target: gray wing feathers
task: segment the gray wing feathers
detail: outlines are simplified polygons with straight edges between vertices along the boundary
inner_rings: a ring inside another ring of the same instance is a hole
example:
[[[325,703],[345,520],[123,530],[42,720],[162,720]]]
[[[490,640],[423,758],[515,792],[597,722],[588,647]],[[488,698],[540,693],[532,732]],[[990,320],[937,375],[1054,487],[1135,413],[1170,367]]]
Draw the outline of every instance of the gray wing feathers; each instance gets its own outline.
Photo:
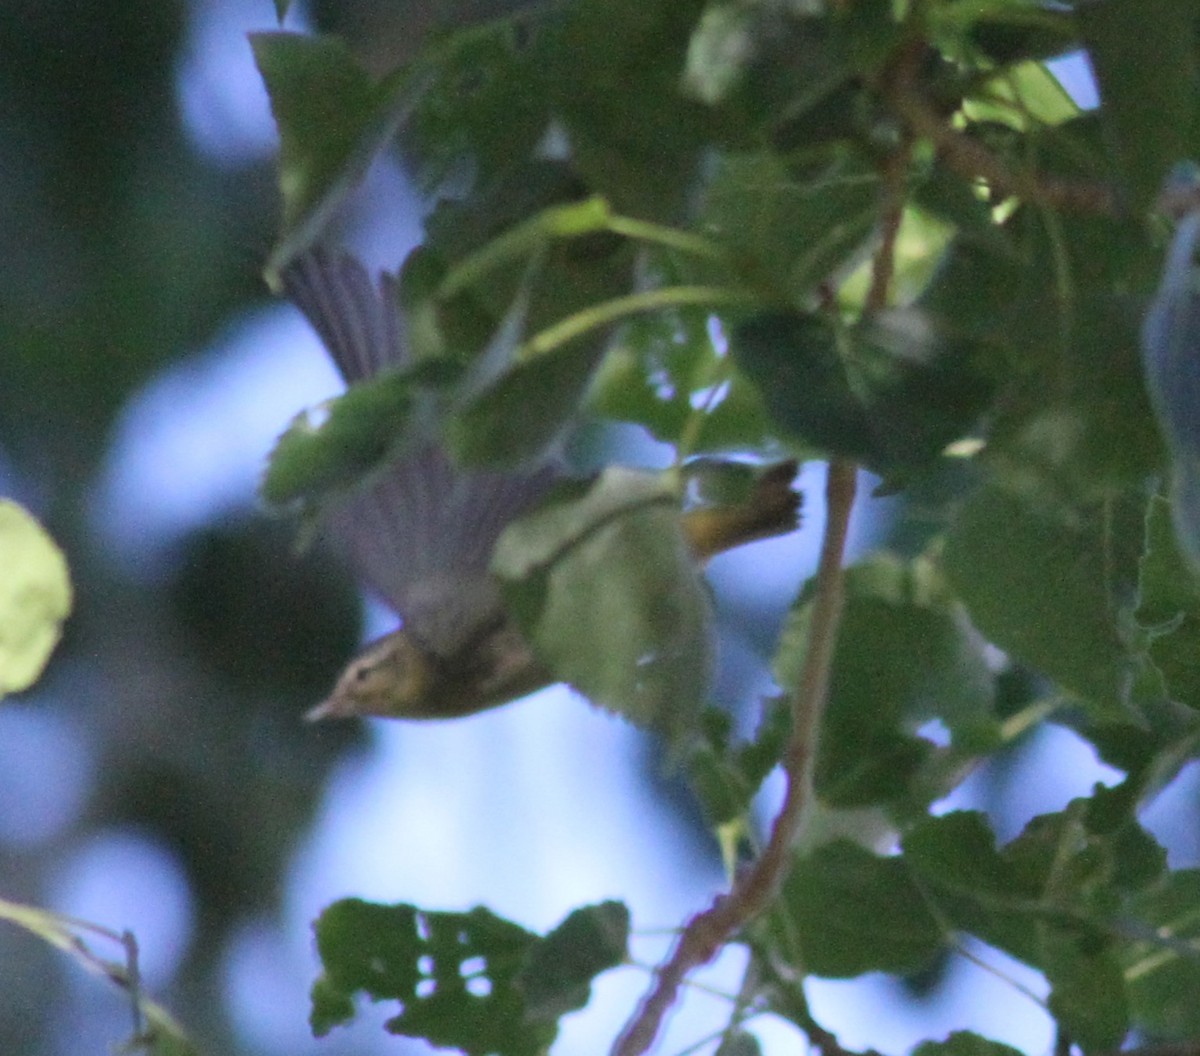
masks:
[[[431,435],[425,443],[410,444],[404,453],[337,504],[328,517],[329,528],[359,576],[398,611],[408,629],[435,651],[447,656],[500,611],[500,591],[487,570],[494,545],[508,524],[539,500],[562,475],[557,466],[545,465],[530,471],[490,472],[458,468]],[[317,251],[304,257],[284,274],[285,288],[313,325],[348,382],[359,381],[407,361],[402,325],[394,296],[394,279],[385,275],[377,288],[358,261]]]
[[[333,532],[364,579],[401,614],[407,627],[435,651],[450,655],[482,624],[494,620],[501,604],[499,591],[488,570],[493,547],[506,526],[544,495],[560,475],[548,466],[535,473],[489,473],[456,468],[441,450],[431,445],[395,460],[373,481],[338,505],[329,518]]]
[[[361,264],[353,258],[315,250],[301,257],[282,274],[282,281],[289,298],[300,308],[322,340],[342,375],[349,384],[374,376],[389,368],[408,366],[400,318],[396,302],[394,277],[385,275],[377,287]]]

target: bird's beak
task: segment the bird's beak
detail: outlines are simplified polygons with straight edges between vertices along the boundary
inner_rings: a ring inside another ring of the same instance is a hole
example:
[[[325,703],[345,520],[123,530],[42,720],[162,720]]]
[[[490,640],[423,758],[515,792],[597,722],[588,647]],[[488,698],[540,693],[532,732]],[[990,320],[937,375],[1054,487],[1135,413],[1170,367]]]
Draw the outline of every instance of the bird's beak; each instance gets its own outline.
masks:
[[[349,717],[349,713],[341,706],[339,700],[335,695],[323,701],[305,713],[303,719],[307,724],[332,719]]]

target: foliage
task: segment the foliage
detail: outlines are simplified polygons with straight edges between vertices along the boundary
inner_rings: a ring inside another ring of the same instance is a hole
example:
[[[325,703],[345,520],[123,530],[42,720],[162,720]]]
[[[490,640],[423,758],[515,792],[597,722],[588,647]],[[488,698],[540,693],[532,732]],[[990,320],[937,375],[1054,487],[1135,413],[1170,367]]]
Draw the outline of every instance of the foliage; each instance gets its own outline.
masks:
[[[0,554],[4,555],[7,572],[0,616],[0,692],[25,690],[37,680],[57,642],[71,605],[71,583],[64,555],[46,531],[23,507],[6,499],[0,502]],[[35,907],[0,898],[0,918],[30,933],[67,954],[80,966],[128,993],[133,1015],[134,1035],[123,1044],[126,1052],[140,1051],[156,1056],[195,1056],[197,1050],[168,1012],[145,994],[140,987],[137,940],[131,933],[118,934],[107,928]],[[114,961],[101,957],[89,946],[88,938],[99,938],[122,948],[123,961]]]
[[[25,689],[36,681],[60,636],[61,626],[71,608],[71,585],[64,556],[43,528],[21,506],[6,500],[0,502],[0,552],[4,555],[7,571],[0,588],[0,696]]]
[[[756,739],[737,744],[721,714],[705,708],[707,617],[703,595],[680,544],[670,475],[664,484],[619,471],[510,527],[494,560],[513,611],[549,670],[639,723],[672,727],[697,795],[716,826],[748,828],[751,801],[766,774],[781,761],[791,782],[776,841],[687,931],[616,1051],[642,1052],[683,975],[731,940],[750,949],[745,1006],[791,1020],[821,1048],[838,1051],[804,1001],[804,975],[918,974],[974,937],[1041,971],[1062,1042],[1105,1053],[1132,1035],[1173,1042],[1197,1037],[1197,877],[1173,870],[1137,818],[1200,744],[1196,666],[1195,233],[1200,202],[1184,187],[1170,212],[1185,217],[1152,312],[1170,225],[1154,195],[1175,163],[1200,156],[1200,16],[1191,0],[1041,5],[1020,0],[847,0],[784,5],[761,0],[579,0],[512,9],[438,34],[413,61],[374,83],[342,44],[320,37],[262,34],[254,46],[280,129],[284,228],[269,268],[276,272],[310,245],[394,128],[433,200],[424,243],[401,268],[401,296],[417,352],[481,377],[456,397],[442,439],[464,463],[536,463],[589,414],[626,419],[674,446],[677,457],[793,454],[831,461],[829,552],[840,557],[838,480],[861,465],[924,519],[913,548],[871,555],[839,576],[828,561],[797,599],[774,664],[785,699],[769,702]],[[583,974],[537,954],[539,939],[493,916],[340,903],[317,927],[326,973],[314,992],[313,1027],[322,1032],[351,1014],[351,991],[401,999],[405,1009],[388,1027],[470,1052],[543,1052],[558,1014],[582,1000],[608,935],[601,927],[568,945]],[[1041,720],[1067,724],[1126,776],[998,845],[985,815],[932,809],[971,771]],[[361,475],[403,435],[408,374],[336,400],[322,430],[289,432],[268,478],[273,498],[319,495],[329,483]],[[1103,99],[1097,112],[1079,112],[1046,71],[1046,58],[1087,47]],[[820,837],[808,784],[824,810],[875,810],[892,835],[874,847]],[[463,959],[487,961],[487,1032],[473,1029]],[[918,1052],[999,1053],[1005,1047],[962,1032]],[[751,1037],[733,1022],[720,1051],[755,1051]]]
[[[405,904],[387,906],[346,899],[328,907],[316,924],[317,944],[326,971],[313,987],[312,1029],[318,1036],[354,1016],[352,997],[361,990],[373,1000],[396,999],[402,1010],[385,1025],[388,1032],[427,1039],[436,1045],[457,1048],[471,1056],[533,1056],[544,1051],[556,1034],[558,1017],[587,1004],[592,977],[620,963],[625,954],[630,915],[622,904],[611,902],[578,909],[545,937],[538,937],[480,907],[466,913],[430,912]]]

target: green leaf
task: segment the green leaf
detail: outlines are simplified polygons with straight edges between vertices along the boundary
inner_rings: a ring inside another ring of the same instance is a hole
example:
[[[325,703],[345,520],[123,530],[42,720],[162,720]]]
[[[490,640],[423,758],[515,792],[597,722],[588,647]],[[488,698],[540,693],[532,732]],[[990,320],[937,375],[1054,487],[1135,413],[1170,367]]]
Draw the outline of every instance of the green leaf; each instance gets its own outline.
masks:
[[[1123,583],[1113,575],[1124,572],[1111,532],[1106,534],[1100,517],[1074,523],[1057,520],[1026,502],[993,486],[980,491],[964,505],[948,536],[942,559],[943,568],[982,634],[1012,656],[1036,668],[1113,719],[1125,717],[1125,688],[1130,659],[1117,619]]]
[[[864,461],[872,452],[873,431],[869,416],[852,387],[833,327],[824,318],[811,314],[790,313],[762,315],[737,326],[731,337],[731,349],[738,367],[756,384],[775,423],[788,434],[825,451]]]
[[[682,527],[678,500],[658,476],[610,467],[588,489],[553,500],[508,528],[496,547],[491,567],[504,586],[508,604],[544,664],[559,678],[573,685],[593,702],[617,712],[634,722],[666,733],[674,742],[695,727],[696,716],[707,694],[711,670],[710,612]]]
[[[1129,907],[1130,916],[1143,924],[1143,936],[1128,947],[1125,956],[1125,972],[1134,1023],[1145,1034],[1167,1040],[1182,1040],[1200,1035],[1200,1003],[1195,999],[1200,990],[1200,870],[1179,870],[1163,877],[1160,883],[1137,896]]]
[[[722,157],[708,187],[701,217],[702,229],[728,246],[759,287],[779,292],[779,299],[802,305],[815,287],[848,262],[868,236],[876,223],[878,206],[878,175],[867,163],[853,156],[840,157],[829,164],[796,174],[773,151]]]
[[[455,457],[467,464],[501,467],[509,467],[536,460],[562,438],[568,426],[577,413],[602,352],[593,342],[563,349],[511,367],[447,423],[446,439]]]
[[[871,97],[852,65],[855,57],[847,54],[857,34],[837,31],[848,22],[855,22],[859,4],[842,20],[803,14],[795,5],[786,9],[771,5],[711,4],[692,38],[683,87],[692,96],[712,103],[719,124],[715,135],[731,154],[771,143],[782,152],[811,156],[810,152],[843,150],[861,134]],[[887,44],[895,27],[872,12],[862,21],[877,28],[881,20],[888,23],[883,33]],[[710,55],[718,60],[716,65],[700,65]]]
[[[880,858],[854,843],[838,839],[796,860],[784,887],[781,903],[801,951],[802,962],[809,972],[824,977],[851,977],[875,970],[908,975],[926,969],[947,947],[945,936],[900,858]]]
[[[72,589],[66,560],[62,552],[37,521],[18,504],[0,498],[0,561],[5,571],[0,577],[0,696],[26,689],[40,676],[61,635],[61,628],[72,607]]]
[[[321,1037],[353,1016],[353,995],[362,990],[373,1000],[398,1000],[403,1010],[384,1025],[389,1032],[424,1039],[435,1045],[458,1048],[469,1056],[541,1056],[557,1032],[554,1023],[525,1021],[523,994],[516,980],[538,937],[480,907],[466,913],[427,912],[409,904],[380,905],[347,898],[326,908],[314,927],[324,973],[313,986],[311,1022],[314,1034]]]
[[[1113,919],[1126,895],[1155,883],[1165,870],[1165,852],[1126,814],[1116,825],[1102,806],[1103,791],[1093,800],[1074,800],[1063,812],[1035,817],[1018,837],[998,852],[987,820],[981,813],[959,811],[921,821],[903,837],[904,859],[921,879],[921,886],[946,921],[1041,969],[1058,991],[1063,1016],[1076,1018],[1080,1030],[1093,1038],[1123,1027],[1127,1014],[1110,940]],[[1094,969],[1095,979],[1085,978]]]
[[[766,777],[781,759],[791,725],[791,704],[785,696],[764,699],[762,716],[753,740],[730,744],[730,721],[727,713],[713,706],[706,708],[699,723],[703,737],[697,741],[687,759],[688,782],[714,828],[747,816],[753,800]]]
[[[1004,229],[996,224],[987,202],[979,197],[972,186],[946,166],[944,162],[935,158],[926,179],[914,189],[914,204],[941,220],[953,223],[959,232],[959,241],[954,248],[957,254],[962,254],[965,246],[973,246],[1006,261],[1010,268],[1015,262],[1015,252]],[[939,282],[952,287],[970,278],[961,271],[962,264],[950,261],[951,252],[941,256],[941,267],[922,298],[926,302],[930,301],[932,292]],[[955,307],[964,310],[969,306],[961,303]]]
[[[1142,306],[1128,291],[1145,288],[1159,262],[1147,250],[1146,229],[1129,219],[1075,214],[1054,215],[1022,207],[1000,228],[1000,246],[964,231],[955,242],[919,306],[969,354],[981,374],[1003,384],[991,415],[986,461],[1007,486],[1043,504],[1097,502],[1122,489],[1141,490],[1147,476],[1161,470],[1162,449],[1145,391],[1137,338]],[[1078,164],[1077,154],[1090,159],[1092,133],[1071,123],[1052,135],[1075,142],[1063,179],[1099,179],[1101,174]]]
[[[1150,203],[1172,165],[1181,160],[1200,156],[1200,64],[1196,44],[1200,14],[1193,0],[1110,0],[1076,6],[1075,14],[1101,94],[1100,112],[1120,175],[1131,197],[1130,208],[1140,211]]]
[[[722,1036],[721,1041],[713,1056],[762,1056],[762,1051],[759,1041],[754,1035],[740,1029],[734,1028],[729,1030]]]
[[[423,252],[422,270],[444,276],[423,303],[408,301],[418,323],[417,340],[462,359],[479,361],[487,372],[463,399],[446,433],[450,446],[460,460],[476,465],[509,466],[543,457],[575,417],[613,330],[608,324],[586,325],[580,333],[555,338],[548,348],[531,351],[527,343],[566,321],[587,319],[602,302],[629,291],[633,254],[629,245],[602,230],[610,210],[599,198],[578,199],[579,180],[559,163],[541,162],[516,169],[467,206],[444,202],[427,222],[431,242]],[[490,341],[482,351],[475,341],[484,333]]]
[[[932,462],[949,443],[972,427],[989,400],[994,386],[973,364],[965,349],[946,341],[931,318],[917,309],[882,312],[846,333],[821,316],[797,313],[761,315],[737,327],[730,343],[736,362],[758,386],[769,412],[781,430],[827,452],[860,461],[884,475],[907,471]]]
[[[1156,495],[1147,509],[1146,546],[1140,565],[1138,600],[1135,617],[1146,636],[1146,652],[1162,681],[1164,693],[1172,700],[1200,710],[1200,673],[1194,660],[1200,653],[1200,585],[1179,552],[1172,528],[1170,507],[1166,501]]]
[[[428,361],[409,371],[386,373],[351,387],[345,394],[325,402],[316,411],[306,410],[297,415],[275,444],[261,488],[263,499],[279,506],[299,500],[313,503],[326,497],[329,493],[351,487],[397,450],[408,430],[412,411],[424,385],[445,384],[459,374],[455,365],[444,361]]]
[[[556,1020],[568,1012],[584,1007],[589,999],[591,981],[599,974],[619,965],[626,959],[631,916],[624,903],[609,901],[575,910],[533,949],[517,980],[525,996],[527,1014],[530,1018]]]
[[[995,837],[985,816],[978,812],[956,811],[937,817],[931,817],[917,824],[902,840],[904,859],[918,875],[940,911],[955,928],[970,932],[1031,964],[1036,960],[1036,939],[1029,907],[1037,901],[1044,885],[1043,869],[1031,869],[1028,860],[1001,856],[995,848]]]
[[[256,61],[267,88],[280,138],[280,188],[283,199],[283,223],[280,239],[268,262],[267,275],[272,284],[285,266],[318,239],[325,225],[365,172],[372,160],[393,136],[411,108],[420,87],[404,70],[381,83],[374,83],[343,42],[334,37],[315,37],[283,32],[253,33],[251,39]]]
[[[1099,291],[1078,298],[1067,316],[1033,300],[1023,303],[1027,318],[1010,320],[1010,338],[1024,347],[1019,373],[995,419],[985,458],[1005,485],[1039,502],[1083,504],[1100,500],[1121,489],[1141,491],[1146,477],[1160,471],[1163,453],[1145,390],[1137,349],[1136,318],[1127,300]],[[1069,336],[1065,343],[1054,335],[1056,330]]]
[[[976,122],[991,121],[1006,125],[1020,131],[1030,131],[1041,126],[1056,126],[1077,117],[1082,111],[1056,77],[1040,62],[1026,62],[1007,69],[998,77],[984,84],[978,94],[967,101],[964,110],[969,119]]]
[[[657,439],[669,443],[687,442],[687,453],[761,449],[768,445],[773,429],[754,385],[730,367],[722,337],[715,331],[711,312],[700,307],[679,307],[634,317],[625,322],[599,368],[590,395],[590,407],[603,417],[639,423]],[[689,281],[685,267],[661,253],[651,265],[655,286],[681,285]]]
[[[685,199],[704,147],[707,115],[701,105],[683,97],[681,84],[689,40],[705,5],[702,0],[680,0],[667,4],[648,4],[638,0],[578,0],[567,7],[555,33],[547,33],[542,58],[549,98],[570,142],[573,162],[589,189],[609,199],[619,212],[645,219],[674,220]],[[637,99],[636,119],[631,119],[628,100]]]
[[[910,1056],[1021,1056],[1020,1051],[1002,1043],[996,1042],[969,1031],[955,1031],[942,1041],[925,1041],[914,1047]]]
[[[993,680],[979,642],[934,566],[924,559],[908,562],[881,555],[846,570],[844,605],[815,769],[816,790],[825,804],[843,807],[905,802],[908,807],[922,811],[928,801],[948,793],[948,787],[926,787],[916,778],[933,751],[933,745],[916,734],[918,727],[936,715],[955,739],[961,731],[976,741],[980,725],[995,726],[990,710],[994,694]],[[808,592],[781,639],[777,676],[784,689],[794,689],[809,630]]]
[[[478,189],[491,186],[498,177],[529,162],[550,121],[549,98],[539,59],[544,31],[542,12],[527,9],[472,26],[469,31],[447,34],[425,55],[429,79],[406,130],[405,142],[419,162],[418,179],[430,191],[469,167]],[[468,4],[444,5],[443,17],[470,17]]]
[[[1129,1007],[1121,968],[1109,944],[1097,940],[1096,936],[1084,935],[1049,924],[1039,926],[1039,963],[1051,986],[1048,1002],[1049,1008],[1064,1032],[1086,1052],[1110,1052],[1118,1049],[1129,1029]]]
[[[621,903],[609,902],[578,909],[543,939],[479,907],[467,913],[427,911],[408,904],[382,905],[349,898],[330,905],[314,925],[324,973],[313,986],[311,1022],[315,1035],[322,1036],[354,1016],[353,996],[362,991],[373,1000],[398,1000],[403,1010],[384,1025],[389,1032],[425,1039],[436,1046],[453,1047],[472,1056],[542,1056],[556,1035],[558,1017],[587,1003],[592,978],[623,960],[629,927],[629,913]]]

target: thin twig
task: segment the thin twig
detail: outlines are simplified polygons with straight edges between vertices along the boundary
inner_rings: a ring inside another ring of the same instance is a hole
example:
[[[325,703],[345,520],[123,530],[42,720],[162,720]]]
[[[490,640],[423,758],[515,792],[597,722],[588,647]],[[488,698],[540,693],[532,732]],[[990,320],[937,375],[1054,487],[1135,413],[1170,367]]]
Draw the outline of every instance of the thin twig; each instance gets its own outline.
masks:
[[[864,305],[864,311],[869,314],[881,311],[887,306],[895,269],[895,249],[903,214],[905,202],[906,179],[913,148],[913,135],[906,133],[899,148],[889,155],[882,166],[882,202],[880,228],[880,243],[873,257],[871,282]]]
[[[811,797],[811,761],[815,757],[816,739],[826,696],[843,599],[842,562],[856,486],[856,466],[837,459],[829,464],[826,489],[827,516],[816,580],[810,637],[799,685],[793,699],[793,731],[783,761],[786,784],[784,801],[761,857],[737,878],[730,893],[719,895],[709,908],[693,916],[684,928],[668,960],[656,971],[654,984],[613,1048],[614,1056],[638,1056],[650,1049],[687,973],[710,961],[730,938],[771,903],[781,887],[790,859],[790,851]]]

